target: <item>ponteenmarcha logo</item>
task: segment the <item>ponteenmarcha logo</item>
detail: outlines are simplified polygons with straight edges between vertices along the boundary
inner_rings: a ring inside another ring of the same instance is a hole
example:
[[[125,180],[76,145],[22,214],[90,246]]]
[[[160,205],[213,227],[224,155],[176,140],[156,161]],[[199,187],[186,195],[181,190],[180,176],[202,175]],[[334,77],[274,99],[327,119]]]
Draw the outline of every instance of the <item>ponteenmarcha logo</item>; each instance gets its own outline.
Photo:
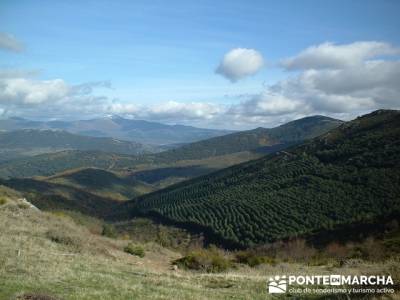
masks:
[[[288,292],[293,293],[315,293],[324,292],[320,286],[330,286],[329,292],[338,293],[378,293],[382,294],[389,293],[394,293],[394,283],[391,276],[379,275],[360,275],[356,276],[350,275],[307,275],[303,276],[301,275],[297,276],[291,275],[278,275],[269,277],[267,286],[268,288],[268,293],[273,294],[279,294]],[[299,286],[316,286],[316,288],[307,287],[302,289]],[[293,285],[298,286],[294,289]]]
[[[285,293],[287,289],[287,285],[286,276],[284,275],[282,276],[277,276],[271,277],[269,278],[268,287],[268,291],[270,294],[279,293]]]

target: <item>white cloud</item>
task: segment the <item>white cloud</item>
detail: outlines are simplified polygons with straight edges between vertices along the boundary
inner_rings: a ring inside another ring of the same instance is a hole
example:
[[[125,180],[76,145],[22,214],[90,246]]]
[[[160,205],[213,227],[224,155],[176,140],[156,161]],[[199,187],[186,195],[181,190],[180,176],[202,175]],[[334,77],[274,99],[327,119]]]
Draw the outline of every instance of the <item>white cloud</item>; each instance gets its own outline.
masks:
[[[223,58],[215,72],[234,82],[248,76],[256,74],[264,65],[264,60],[261,54],[257,51],[253,49],[239,48],[235,48],[226,53]]]
[[[290,74],[287,78],[267,87],[257,94],[242,94],[237,97],[240,102],[229,105],[225,105],[207,102],[186,102],[166,101],[155,104],[147,104],[132,102],[125,102],[98,95],[97,88],[110,88],[109,81],[90,82],[77,85],[71,85],[61,79],[45,80],[32,79],[21,70],[12,70],[0,71],[0,113],[9,115],[17,113],[25,117],[80,118],[103,116],[109,114],[117,114],[130,117],[170,123],[186,124],[206,127],[233,128],[240,129],[261,126],[268,127],[309,115],[321,114],[339,118],[347,118],[379,108],[400,108],[400,61],[397,56],[387,57],[392,51],[375,51],[373,55],[371,50],[355,55],[353,51],[342,51],[360,43],[354,43],[349,45],[333,46],[340,54],[332,54],[335,58],[328,69],[328,64],[320,62],[308,65],[303,64],[301,68]],[[308,49],[321,49],[323,44]],[[376,42],[362,42],[371,45],[376,45]],[[325,63],[330,60],[326,57]]]
[[[105,106],[104,109],[108,114],[117,115],[128,115],[132,116],[136,115],[140,113],[141,109],[138,105],[130,103],[112,103]]]
[[[40,81],[33,80],[22,78],[8,78],[0,81],[0,103],[15,103],[31,105],[32,104],[39,104],[54,101],[52,102],[58,101],[66,97],[71,90],[63,80],[59,79]]]
[[[300,71],[268,87],[262,92],[238,104],[234,105],[228,110],[228,114],[232,115],[235,120],[243,124],[257,122],[262,123],[289,119],[306,115],[319,114],[329,115],[334,117],[352,116],[379,108],[400,108],[400,62],[397,57],[386,58],[382,55],[396,54],[397,49],[387,44],[374,42],[362,42],[347,45],[335,46],[331,44],[324,44],[308,48],[294,59],[290,59],[291,64],[286,66],[290,69],[296,69]],[[314,55],[315,60],[311,60],[311,54]],[[381,57],[373,59],[376,55]]]
[[[222,112],[222,108],[217,105],[208,103],[196,102],[185,103],[173,101],[167,101],[167,102],[146,106],[141,106],[129,103],[114,103],[108,106],[107,110],[111,113],[114,114],[128,115],[132,117],[152,120],[173,121],[177,121],[184,122],[192,120],[210,120],[217,116]]]
[[[336,45],[332,43],[325,43],[315,46],[309,47],[295,56],[284,60],[281,63],[282,66],[289,70],[319,69],[330,68],[340,68],[357,65],[368,59],[374,58],[379,56],[394,55],[400,54],[400,49],[393,46],[387,43],[372,41],[367,41],[363,42],[359,42],[343,45]]]
[[[169,119],[183,119],[187,120],[194,119],[200,119],[207,120],[211,119],[221,112],[221,108],[217,105],[214,104],[197,102],[183,103],[172,101],[168,101],[168,102],[155,106],[149,108],[147,111],[148,116],[152,118]]]
[[[108,105],[111,101],[106,97],[102,96],[98,96],[93,93],[93,89],[99,87],[109,87],[109,82],[91,82],[78,85],[71,85],[61,79],[41,80],[21,77],[25,71],[17,71],[7,70],[7,72],[3,72],[4,78],[0,78],[0,107],[3,111],[3,115],[17,115],[35,119],[38,118],[73,118],[79,116],[83,118],[105,112]]]
[[[100,88],[111,88],[110,82],[106,81],[90,82],[77,85],[70,85],[63,80],[59,79],[49,80],[37,80],[18,77],[14,78],[14,75],[19,75],[19,72],[16,73],[9,71],[4,78],[0,78],[0,107],[1,113],[7,112],[10,115],[14,113],[21,114],[27,117],[40,118],[86,118],[89,116],[99,116],[111,114],[118,114],[143,119],[179,123],[201,120],[210,120],[218,116],[222,111],[221,106],[215,104],[199,102],[193,102],[185,103],[173,101],[169,101],[151,105],[141,105],[133,103],[128,103],[115,100],[102,96],[95,96],[94,89]]]
[[[400,85],[400,61],[390,61],[376,60],[374,61],[367,61],[356,66],[353,66],[336,70],[313,70],[305,71],[302,76],[303,80],[312,83],[315,88],[332,93],[347,94],[359,91],[369,91],[372,89],[377,88],[398,89]]]
[[[260,94],[254,96],[248,100],[244,101],[237,105],[234,105],[229,109],[228,114],[246,116],[252,117],[273,116],[286,114],[295,112],[301,110],[305,109],[303,102],[295,99],[291,99],[284,96],[284,95],[267,90]]]
[[[25,49],[24,45],[13,36],[9,34],[2,32],[0,32],[0,49],[1,49],[14,52],[21,52]]]
[[[400,61],[380,61],[365,61],[357,66],[353,66],[336,70],[307,70],[296,76],[279,83],[273,88],[290,97],[295,97],[302,100],[313,107],[314,111],[322,111],[326,113],[335,112],[346,112],[360,110],[379,108],[395,108],[400,106]]]

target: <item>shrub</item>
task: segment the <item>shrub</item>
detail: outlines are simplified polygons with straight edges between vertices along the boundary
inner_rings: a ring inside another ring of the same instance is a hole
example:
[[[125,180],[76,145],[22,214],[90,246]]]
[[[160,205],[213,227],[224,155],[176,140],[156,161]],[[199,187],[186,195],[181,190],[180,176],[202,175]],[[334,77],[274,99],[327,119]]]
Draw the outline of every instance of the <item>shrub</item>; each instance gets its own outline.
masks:
[[[361,259],[365,260],[368,259],[368,254],[367,250],[360,246],[355,246],[351,251],[349,255],[349,258],[356,259]]]
[[[257,253],[246,251],[241,251],[236,254],[235,257],[236,262],[249,265],[250,267],[254,267],[261,264],[268,264],[275,265],[276,263],[275,259],[271,257],[263,256],[255,254]]]
[[[27,209],[31,207],[27,204],[25,203],[19,203],[17,206],[21,209]]]
[[[328,257],[325,255],[321,254],[317,253],[319,254],[316,254],[309,259],[306,262],[308,266],[323,266],[331,264],[336,262],[337,261],[333,258]]]
[[[60,229],[54,229],[47,231],[46,236],[53,242],[67,246],[75,250],[81,250],[83,243],[83,242],[82,238],[76,235],[73,235],[64,231]]]
[[[117,232],[114,226],[106,223],[106,224],[103,225],[102,234],[104,236],[112,238],[116,238],[117,236]]]
[[[294,262],[306,262],[310,260],[317,252],[317,250],[311,246],[308,245],[304,239],[295,238],[295,239],[290,240],[280,243],[278,242],[275,247],[276,254],[276,258],[280,260]]]
[[[330,257],[338,259],[344,259],[348,257],[350,252],[350,251],[349,247],[347,247],[336,242],[331,242],[331,243],[327,245],[324,252],[326,253],[328,257]]]
[[[201,250],[194,251],[189,254],[179,259],[174,261],[173,263],[185,269],[198,270],[208,272],[221,272],[226,270],[231,266],[231,262],[222,255],[222,254],[215,250],[205,250],[203,249]]]
[[[136,245],[132,244],[134,243],[129,243],[124,249],[125,252],[130,254],[138,256],[142,258],[145,256],[145,252],[143,248],[143,247]]]
[[[388,239],[383,242],[383,245],[387,251],[391,252],[398,253],[400,248],[400,237],[393,237]]]
[[[6,198],[2,197],[0,197],[0,205],[3,205],[7,203],[7,202]]]

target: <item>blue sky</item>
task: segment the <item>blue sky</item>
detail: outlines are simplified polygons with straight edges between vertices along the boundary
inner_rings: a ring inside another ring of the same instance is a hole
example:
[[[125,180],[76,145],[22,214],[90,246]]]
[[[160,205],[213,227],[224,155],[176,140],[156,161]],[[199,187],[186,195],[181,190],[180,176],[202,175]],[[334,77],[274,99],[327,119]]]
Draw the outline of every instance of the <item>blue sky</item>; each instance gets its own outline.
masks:
[[[271,109],[275,101],[282,106],[279,97],[291,98],[285,93],[277,96],[269,88],[277,84],[282,88],[282,82],[310,70],[289,70],[279,64],[282,60],[298,55],[307,48],[329,42],[333,43],[332,47],[365,41],[384,43],[395,49],[400,45],[400,34],[399,1],[7,1],[1,0],[0,5],[0,31],[20,43],[21,51],[0,51],[0,68],[4,70],[16,70],[36,73],[27,77],[25,86],[33,82],[40,88],[40,82],[61,79],[68,90],[80,85],[90,85],[90,94],[81,92],[62,94],[64,104],[69,100],[76,105],[78,98],[91,103],[92,107],[78,115],[66,105],[65,116],[59,114],[60,106],[49,109],[49,103],[57,101],[54,95],[45,101],[38,101],[36,108],[31,104],[19,99],[13,103],[0,102],[3,106],[4,115],[16,114],[33,118],[54,118],[89,117],[115,113],[129,115],[137,118],[156,119],[170,123],[182,123],[210,127],[232,127],[245,128],[272,125],[300,116],[317,113],[348,117],[383,105],[374,98],[375,106],[370,103],[362,107],[334,111],[317,106],[305,111],[293,111],[293,104],[288,111]],[[237,48],[253,49],[262,56],[264,64],[256,72],[233,82],[215,71],[226,53]],[[237,116],[239,110],[244,115],[251,104],[258,107],[260,94],[272,95],[266,107],[267,113],[252,113],[242,116]],[[194,110],[211,109],[211,114],[203,113],[191,114],[191,103]],[[379,52],[374,56],[367,56],[364,60],[379,59],[388,52]],[[104,98],[108,103],[119,104],[120,108],[107,110]],[[394,50],[386,61],[397,61],[398,53]],[[111,88],[105,87],[95,83],[104,81],[110,82]],[[156,109],[170,102],[169,107],[161,112]],[[382,106],[396,108],[394,100]],[[131,105],[137,107],[124,110],[123,105]],[[93,108],[98,100],[102,109]],[[34,88],[24,86],[24,91]],[[230,118],[228,123],[223,121]]]

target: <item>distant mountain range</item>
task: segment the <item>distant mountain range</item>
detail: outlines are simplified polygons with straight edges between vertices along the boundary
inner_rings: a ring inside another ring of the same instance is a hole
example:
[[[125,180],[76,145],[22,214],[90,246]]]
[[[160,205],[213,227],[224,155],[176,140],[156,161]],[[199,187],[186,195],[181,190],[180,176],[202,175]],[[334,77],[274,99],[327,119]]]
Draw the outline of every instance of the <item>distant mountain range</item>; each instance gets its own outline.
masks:
[[[155,122],[127,119],[117,116],[87,120],[71,121],[33,121],[16,117],[3,120],[0,120],[0,130],[12,131],[23,129],[41,129],[62,130],[81,135],[96,137],[108,137],[136,142],[146,144],[162,145],[169,144],[173,144],[188,143],[226,134],[230,133],[233,131],[196,128],[196,127],[180,125],[168,125]]]
[[[177,148],[158,153],[135,156],[121,155],[128,150],[143,153],[148,149],[142,145],[123,142],[105,138],[82,137],[64,132],[44,131],[18,131],[14,138],[12,133],[4,133],[3,147],[19,145],[24,145],[29,148],[32,144],[41,145],[57,145],[71,149],[86,150],[97,149],[102,151],[67,151],[44,154],[8,162],[0,163],[0,177],[15,177],[48,176],[74,168],[92,167],[113,170],[127,170],[134,171],[139,166],[153,169],[158,167],[175,166],[176,162],[189,161],[196,161],[192,164],[203,164],[199,161],[215,157],[220,157],[219,169],[231,165],[236,161],[236,157],[221,157],[236,153],[253,152],[246,155],[250,159],[258,158],[262,154],[270,153],[287,148],[287,147],[324,133],[340,125],[343,121],[321,116],[313,116],[290,122],[275,128],[269,129],[262,128],[230,134],[184,145]],[[196,165],[192,172],[197,176],[201,175]],[[201,168],[203,174],[207,172],[207,168]],[[23,138],[18,138],[20,134]],[[215,170],[214,166],[210,169]]]
[[[387,216],[400,213],[400,111],[380,110],[343,124],[337,128],[304,143],[250,162],[245,163],[174,185],[162,190],[139,197],[133,201],[125,202],[113,216],[115,220],[127,219],[137,216],[149,216],[165,222],[204,232],[229,246],[238,247],[247,247],[300,236],[309,236],[321,231],[333,230],[341,226],[374,220],[384,220]]]
[[[50,153],[65,150],[99,150],[112,153],[136,155],[157,151],[158,150],[154,147],[134,142],[118,140],[113,138],[83,136],[74,134],[60,130],[48,130],[25,129],[21,130],[0,132],[0,161],[4,161],[37,154],[46,153]]]

